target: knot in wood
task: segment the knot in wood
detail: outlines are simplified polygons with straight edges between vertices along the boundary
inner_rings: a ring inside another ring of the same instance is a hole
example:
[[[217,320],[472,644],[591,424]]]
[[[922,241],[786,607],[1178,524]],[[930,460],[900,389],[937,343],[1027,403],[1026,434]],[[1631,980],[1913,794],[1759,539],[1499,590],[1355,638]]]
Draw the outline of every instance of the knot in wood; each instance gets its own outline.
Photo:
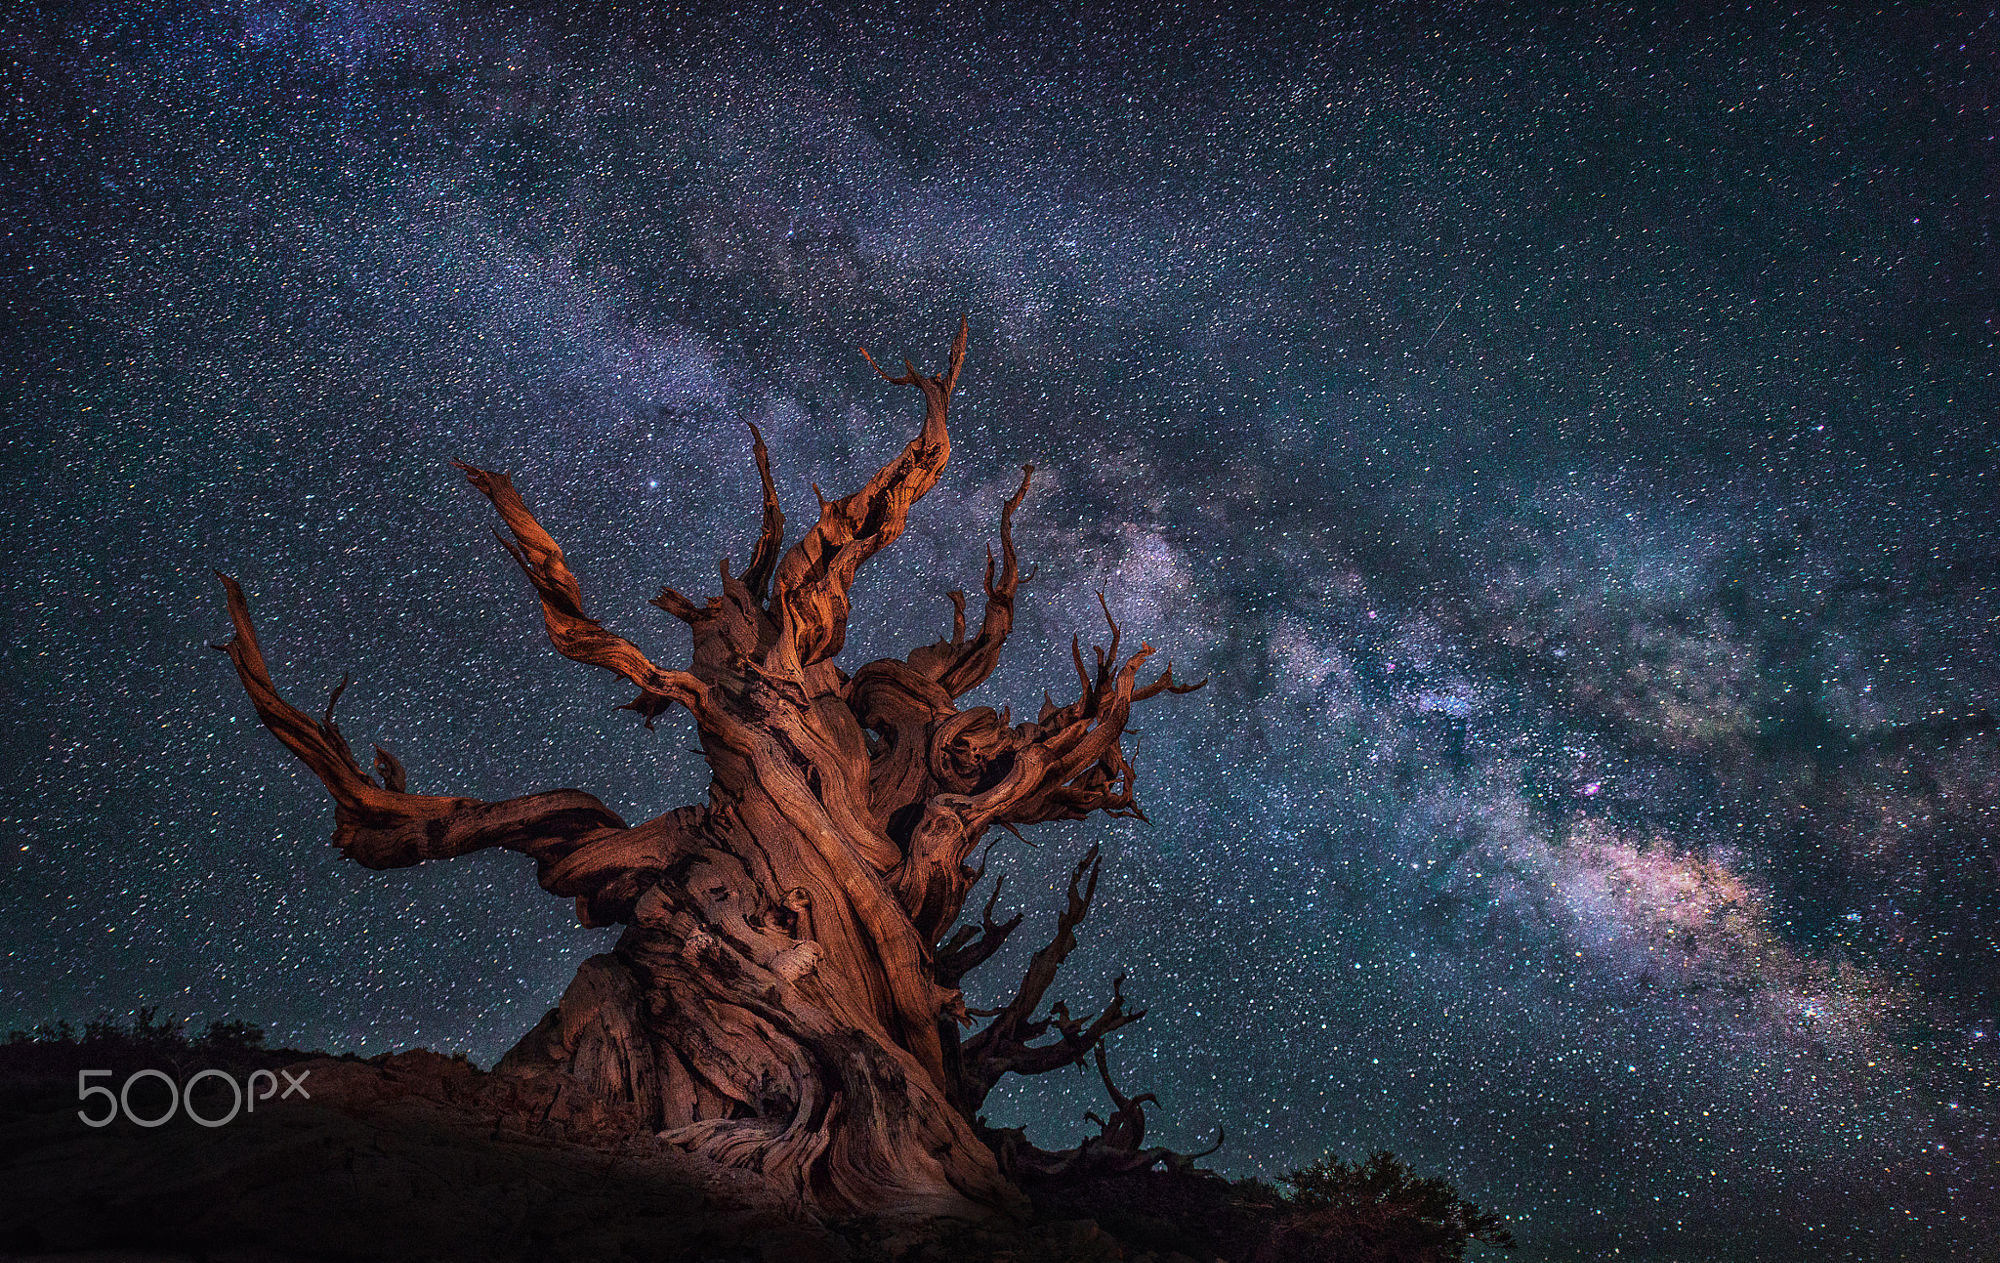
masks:
[[[953,715],[935,727],[929,755],[930,771],[945,788],[956,793],[974,793],[998,782],[1010,770],[1023,739],[1002,721],[1001,715],[990,707],[979,707]]]

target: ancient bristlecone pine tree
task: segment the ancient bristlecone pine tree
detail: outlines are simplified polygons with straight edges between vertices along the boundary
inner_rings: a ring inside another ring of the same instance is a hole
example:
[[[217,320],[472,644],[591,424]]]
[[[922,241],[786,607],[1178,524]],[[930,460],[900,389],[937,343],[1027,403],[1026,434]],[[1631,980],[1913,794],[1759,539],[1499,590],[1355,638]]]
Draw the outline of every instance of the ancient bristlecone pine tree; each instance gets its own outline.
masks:
[[[531,856],[544,889],[573,900],[583,924],[628,926],[613,952],[587,960],[559,1004],[496,1068],[535,1090],[551,1115],[646,1129],[720,1162],[757,1169],[820,1209],[959,1212],[1018,1203],[995,1152],[1016,1153],[975,1121],[999,1077],[1079,1064],[1109,1032],[1134,1020],[1117,988],[1100,1014],[1074,1019],[1060,1003],[1035,1016],[1097,887],[1096,849],[1071,873],[1069,905],[1010,1000],[997,1010],[969,1013],[957,984],[999,948],[1022,918],[994,921],[991,897],[976,923],[953,929],[982,870],[968,864],[989,830],[1103,813],[1140,817],[1121,737],[1134,702],[1185,689],[1167,672],[1137,684],[1150,645],[1119,660],[1117,625],[1091,667],[1074,651],[1081,696],[1064,706],[1046,699],[1034,723],[955,702],[992,675],[1011,627],[1019,580],[1010,519],[1028,490],[1032,466],[1000,513],[1000,558],[988,557],[983,622],[969,640],[960,592],[950,638],[846,672],[833,661],[844,643],[856,568],[900,535],[913,504],[934,486],[950,455],[947,414],[966,349],[962,324],[944,372],[882,378],[920,391],[926,410],[920,434],[852,496],[820,503],[817,523],[789,549],[762,439],[751,429],[764,496],[762,530],[740,576],[721,563],[721,594],[702,606],[667,588],[652,602],[693,629],[692,663],[666,670],[586,613],[577,578],[506,475],[460,465],[512,535],[500,539],[539,594],[550,640],[565,657],[616,672],[640,690],[629,706],[649,724],[675,704],[692,713],[712,776],[708,801],[630,826],[588,793],[563,788],[497,802],[408,791],[402,764],[378,745],[372,775],[361,767],[331,717],[316,720],[283,700],[271,680],[239,584],[223,576],[235,634],[224,646],[264,725],[313,770],[336,801],[336,847],[368,868],[389,869],[501,847]],[[1122,1108],[1098,1147],[1136,1149],[1132,1113]]]

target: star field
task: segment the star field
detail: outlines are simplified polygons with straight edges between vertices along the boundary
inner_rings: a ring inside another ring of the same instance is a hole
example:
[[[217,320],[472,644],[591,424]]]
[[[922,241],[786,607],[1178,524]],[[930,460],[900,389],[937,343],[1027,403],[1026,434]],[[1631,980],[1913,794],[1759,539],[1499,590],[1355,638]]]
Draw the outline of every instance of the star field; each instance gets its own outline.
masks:
[[[857,586],[848,667],[944,633],[950,587],[974,588],[1021,462],[1040,468],[1015,534],[1035,566],[1004,667],[974,700],[1026,710],[1073,687],[1067,641],[1102,630],[1095,596],[1207,690],[1149,703],[1135,719],[1141,799],[1154,821],[1067,824],[994,849],[1022,940],[968,985],[976,1005],[1034,948],[1086,839],[1106,842],[1105,883],[1058,991],[1082,1009],[1122,970],[1148,1020],[1115,1038],[1120,1086],[1159,1093],[1153,1134],[1247,1175],[1387,1147],[1513,1219],[1525,1259],[1968,1258],[2000,1238],[2000,803],[1996,391],[1999,16],[1951,9],[1661,20],[1640,12],[1383,5],[1308,19],[1054,5],[618,12],[592,7],[221,3],[31,8],[7,18],[0,101],[8,135],[6,504],[0,1023],[16,1026],[144,1004],[263,1023],[278,1043],[369,1052],[423,1045],[497,1058],[604,946],[510,854],[377,874],[338,860],[321,787],[260,728],[221,656],[220,568],[243,580],[279,685],[308,710],[347,672],[341,727],[402,757],[413,789],[497,798],[573,784],[635,821],[701,797],[707,779],[684,718],[641,729],[617,680],[561,660],[452,457],[508,471],[568,554],[593,614],[671,664],[687,635],[645,602],[664,583],[705,600],[720,556],[748,557],[760,501],[743,421],[762,426],[793,523],[891,457],[919,418],[853,351],[937,367],[960,313],[972,326],[950,471]],[[1003,1087],[992,1113],[1056,1144],[1100,1104],[1094,1075],[1061,1073]]]

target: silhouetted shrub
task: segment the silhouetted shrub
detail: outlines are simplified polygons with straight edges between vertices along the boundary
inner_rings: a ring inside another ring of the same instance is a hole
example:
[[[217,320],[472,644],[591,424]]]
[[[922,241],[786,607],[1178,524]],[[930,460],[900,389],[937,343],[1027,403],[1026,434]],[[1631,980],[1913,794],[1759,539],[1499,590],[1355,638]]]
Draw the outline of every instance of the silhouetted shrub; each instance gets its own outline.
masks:
[[[80,1031],[68,1020],[10,1031],[3,1042],[10,1046],[54,1046],[138,1052],[176,1052],[210,1050],[234,1052],[252,1052],[264,1050],[267,1037],[261,1026],[235,1019],[212,1021],[198,1039],[190,1039],[186,1031],[186,1019],[170,1015],[161,1018],[158,1005],[138,1008],[129,1022],[120,1022],[105,1014],[87,1021]]]
[[[1377,1152],[1363,1162],[1350,1164],[1330,1154],[1282,1179],[1292,1189],[1284,1198],[1292,1213],[1285,1234],[1288,1245],[1298,1246],[1309,1240],[1328,1257],[1385,1263],[1460,1263],[1474,1241],[1509,1250],[1516,1245],[1502,1218],[1465,1199],[1445,1180],[1417,1175],[1389,1152]]]

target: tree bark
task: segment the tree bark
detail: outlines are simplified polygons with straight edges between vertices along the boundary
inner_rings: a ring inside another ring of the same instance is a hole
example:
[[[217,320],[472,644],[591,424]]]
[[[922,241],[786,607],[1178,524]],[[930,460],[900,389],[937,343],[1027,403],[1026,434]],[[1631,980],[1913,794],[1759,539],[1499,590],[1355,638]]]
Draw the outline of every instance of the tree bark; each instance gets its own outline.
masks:
[[[968,640],[963,596],[953,592],[954,628],[948,639],[846,673],[832,661],[844,643],[856,568],[895,539],[950,457],[947,415],[966,350],[962,323],[945,371],[881,377],[920,392],[926,410],[919,434],[855,494],[819,504],[818,521],[788,550],[765,445],[751,427],[764,493],[762,529],[741,578],[722,561],[719,594],[701,607],[668,588],[653,603],[691,626],[694,647],[687,669],[665,669],[585,613],[580,584],[506,475],[460,465],[506,526],[500,540],[538,593],[551,642],[568,658],[616,672],[640,690],[629,706],[650,726],[674,705],[692,714],[712,776],[708,801],[630,826],[587,793],[563,788],[496,803],[407,792],[403,765],[378,747],[373,776],[361,768],[327,708],[317,720],[289,705],[272,685],[240,586],[223,576],[236,635],[223,645],[265,726],[316,772],[336,802],[335,845],[364,866],[390,869],[497,846],[534,858],[542,887],[574,901],[583,924],[627,926],[613,951],[586,962],[558,1005],[499,1063],[497,1073],[542,1081],[553,1119],[646,1129],[723,1163],[755,1169],[822,1211],[974,1214],[1021,1205],[976,1124],[979,1108],[999,1077],[1078,1063],[1110,1032],[1142,1016],[1123,1010],[1122,977],[1102,1015],[1073,1021],[1061,1004],[1035,1017],[1089,905],[1100,871],[1095,847],[1077,867],[1055,940],[1036,955],[1013,999],[976,1032],[958,986],[1022,921],[993,921],[998,881],[978,923],[950,933],[982,871],[967,862],[990,830],[1103,813],[1141,818],[1120,739],[1133,703],[1188,688],[1167,672],[1139,686],[1150,645],[1120,659],[1118,625],[1091,670],[1073,642],[1080,695],[1063,707],[1046,700],[1035,723],[956,701],[991,676],[1011,627],[1019,574],[1011,527],[1034,470],[1000,511],[1001,556],[989,554],[981,628]]]

